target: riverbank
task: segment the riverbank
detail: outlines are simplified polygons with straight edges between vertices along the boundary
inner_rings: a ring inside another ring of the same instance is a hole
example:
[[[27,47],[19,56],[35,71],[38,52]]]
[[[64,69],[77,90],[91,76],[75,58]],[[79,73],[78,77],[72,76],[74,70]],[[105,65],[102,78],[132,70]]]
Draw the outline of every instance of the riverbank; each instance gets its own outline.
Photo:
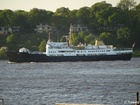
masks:
[[[136,50],[135,52],[134,50],[133,57],[140,57],[140,50]]]

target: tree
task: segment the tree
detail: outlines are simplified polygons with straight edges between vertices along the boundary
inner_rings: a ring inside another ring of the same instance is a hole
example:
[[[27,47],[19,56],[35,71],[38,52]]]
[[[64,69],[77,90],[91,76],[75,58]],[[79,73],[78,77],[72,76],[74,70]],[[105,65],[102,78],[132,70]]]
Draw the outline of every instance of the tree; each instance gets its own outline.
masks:
[[[106,44],[114,44],[112,45],[116,44],[116,37],[114,35],[110,35],[112,34],[108,32],[104,32],[100,34],[99,39],[100,39]]]
[[[80,38],[76,37],[74,39],[73,37],[72,44],[74,45],[78,45],[79,41],[78,39]]]
[[[86,44],[90,44],[93,40],[93,36],[94,35],[90,34],[84,37],[84,41]]]
[[[40,52],[41,50],[43,53],[46,49],[45,47],[46,45],[46,40],[43,40],[40,44],[38,48]]]
[[[111,13],[108,18],[109,25],[107,26],[112,26],[110,27],[114,28],[115,32],[116,30],[116,28],[128,25],[130,22],[130,17],[123,11],[119,8],[117,7],[112,7],[110,13],[111,11]]]
[[[28,14],[28,21],[33,29],[34,27],[35,29],[36,25],[43,23],[41,24],[50,24],[51,20],[50,21],[50,17],[52,14],[51,13],[46,11],[46,10],[34,8],[33,9],[32,8]]]
[[[130,34],[131,34],[129,29],[126,27],[124,27],[117,30],[117,39],[120,44],[120,45],[129,46],[130,45],[129,41],[130,43]]]
[[[20,10],[16,11],[15,10],[13,17],[13,24],[11,25],[15,26],[19,26],[20,27],[20,31],[24,31],[24,32],[29,29],[29,26],[27,22],[27,17],[28,13],[24,11]]]
[[[26,45],[24,46],[31,49],[32,45],[33,45],[30,40],[27,40],[24,45]]]
[[[90,26],[95,30],[92,31],[97,32],[99,32],[99,29],[101,29],[101,27],[105,27],[108,26],[109,23],[108,18],[112,13],[111,11],[112,9],[112,5],[107,3],[104,1],[102,2],[100,2],[93,5],[90,10],[90,23],[89,21]]]
[[[6,39],[7,43],[10,43],[8,44],[13,43],[16,41],[16,36],[13,34],[9,35]]]
[[[135,8],[136,2],[133,0],[120,0],[120,1],[117,5],[117,7],[121,8],[122,10],[128,12],[126,11],[131,10],[134,6]]]
[[[66,38],[62,36],[60,39],[60,42],[66,42]]]
[[[4,46],[0,48],[0,59],[6,59],[7,57],[6,53],[7,49],[8,48]]]
[[[86,32],[82,31],[80,32],[78,32],[78,34],[79,42],[84,43],[84,37],[88,34]]]
[[[69,23],[77,23],[78,19],[78,16],[77,18],[76,14],[78,10],[72,10],[71,12],[70,10],[69,19]]]
[[[2,19],[2,23],[4,27],[5,25],[7,29],[9,27],[7,26],[12,26],[13,20],[13,16],[14,14],[12,10],[6,9],[7,10],[3,10],[0,14],[0,19]]]
[[[70,12],[69,8],[61,7],[57,9],[55,13],[58,15],[60,15],[68,18],[70,13]]]
[[[69,28],[69,21],[68,23],[69,20],[64,16],[59,15],[57,14],[53,14],[52,17],[52,24],[56,26],[60,32],[68,32],[68,28],[69,30],[68,26]]]
[[[72,37],[71,41],[72,39],[72,44],[75,45],[77,45],[79,42],[79,38],[77,34],[76,33],[72,33]]]
[[[5,26],[5,24],[3,16],[3,12],[1,10],[0,13],[0,27]]]
[[[76,14],[80,22],[80,23],[87,24],[88,24],[89,20],[90,8],[88,7],[83,7],[79,9]]]
[[[138,5],[132,10],[131,14],[133,21],[133,27],[131,27],[131,34],[132,32],[131,38],[131,42],[134,43],[135,41],[136,45],[135,48],[140,48],[140,42],[139,44],[140,40],[140,4]]]

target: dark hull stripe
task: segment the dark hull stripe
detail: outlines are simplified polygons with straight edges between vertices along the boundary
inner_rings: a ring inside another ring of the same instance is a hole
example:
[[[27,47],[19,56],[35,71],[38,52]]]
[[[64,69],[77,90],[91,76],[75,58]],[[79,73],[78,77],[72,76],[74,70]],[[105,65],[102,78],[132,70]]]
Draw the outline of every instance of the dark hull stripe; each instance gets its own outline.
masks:
[[[11,52],[7,52],[8,58],[10,62],[59,62],[74,61],[93,61],[108,60],[130,60],[132,55],[132,53],[123,54],[115,55],[102,55],[86,56],[47,56],[44,54],[31,54],[25,53]]]

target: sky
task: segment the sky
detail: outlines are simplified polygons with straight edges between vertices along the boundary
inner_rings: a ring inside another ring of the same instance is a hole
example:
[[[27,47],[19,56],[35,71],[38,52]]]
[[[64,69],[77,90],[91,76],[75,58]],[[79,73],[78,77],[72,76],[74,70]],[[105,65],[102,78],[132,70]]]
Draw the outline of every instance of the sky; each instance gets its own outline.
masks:
[[[49,10],[55,12],[56,10],[57,9],[61,7],[65,7],[71,9],[69,10],[80,9],[82,7],[86,6],[90,7],[94,4],[98,2],[105,1],[108,3],[112,4],[112,6],[116,6],[120,1],[121,0],[0,0],[0,10],[8,9],[15,10],[22,10],[29,11],[34,8]],[[135,0],[137,3],[138,5],[140,2],[140,0]]]

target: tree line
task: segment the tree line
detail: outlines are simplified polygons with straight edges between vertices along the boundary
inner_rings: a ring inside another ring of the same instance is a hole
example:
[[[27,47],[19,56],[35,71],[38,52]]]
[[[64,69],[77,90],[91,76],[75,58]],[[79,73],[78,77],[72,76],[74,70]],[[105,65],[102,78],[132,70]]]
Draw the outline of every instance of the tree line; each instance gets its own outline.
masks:
[[[94,39],[96,38],[97,39],[102,40],[107,44],[111,44],[122,47],[129,47],[134,43],[136,43],[136,49],[140,48],[140,4],[136,5],[136,2],[133,0],[120,0],[116,7],[114,7],[110,4],[104,1],[93,4],[91,7],[83,7],[77,10],[69,10],[69,8],[62,7],[57,9],[55,12],[49,11],[42,9],[34,8],[29,11],[29,12],[22,10],[13,11],[8,9],[2,10],[0,10],[0,27],[20,26],[20,34],[23,33],[33,33],[35,28],[36,28],[36,25],[41,24],[46,24],[56,26],[59,33],[67,34],[69,31],[69,27],[71,23],[74,24],[81,24],[89,28],[89,33],[85,32],[73,33],[72,40],[73,38],[73,44],[77,44],[79,42],[86,43],[90,43],[92,44]],[[61,40],[63,40],[62,36],[61,35]],[[43,38],[42,41],[44,41]],[[27,42],[30,43],[30,41]]]

